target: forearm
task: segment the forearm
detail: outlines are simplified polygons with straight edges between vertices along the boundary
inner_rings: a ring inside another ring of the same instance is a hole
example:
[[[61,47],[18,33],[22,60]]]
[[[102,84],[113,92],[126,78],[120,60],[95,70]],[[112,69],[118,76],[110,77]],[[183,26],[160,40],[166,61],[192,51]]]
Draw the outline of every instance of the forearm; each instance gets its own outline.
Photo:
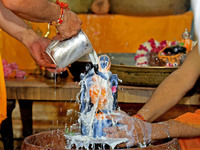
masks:
[[[3,3],[5,7],[12,11],[16,14],[22,18],[30,21],[39,22],[50,22],[54,21],[58,19],[60,14],[60,6],[54,3],[47,0],[14,0],[16,1],[10,0],[2,0]]]
[[[170,75],[170,77],[166,78],[159,86],[155,91],[149,100],[143,107],[143,108],[138,111],[138,114],[140,114],[144,117],[146,121],[151,122],[163,114],[179,102],[179,101],[186,93],[190,88],[188,86],[188,89],[182,88],[187,86],[185,82],[182,81],[185,79],[181,79],[179,76],[180,72],[181,71],[177,70]]]
[[[40,36],[36,34],[22,19],[17,16],[11,11],[4,7],[4,6],[0,0],[0,28],[2,29],[13,37],[20,41],[21,42],[27,47],[31,43],[31,39],[36,39]]]
[[[22,37],[23,34],[29,27],[26,23],[12,12],[4,7],[2,4],[1,0],[0,2],[0,27],[6,32],[12,36],[20,41],[24,40],[23,39],[23,35]]]
[[[138,114],[142,115],[146,121],[151,122],[163,114],[179,102],[184,95],[193,87],[199,77],[200,73],[200,66],[199,68],[200,61],[200,57],[198,52],[197,45],[192,52],[187,56],[187,58],[180,68],[175,71],[164,80],[159,86],[153,94],[149,100],[138,112]]]
[[[174,120],[170,120],[160,123],[153,123],[152,126],[152,140],[162,139],[167,138],[184,138],[199,137],[200,135],[200,128],[195,127],[185,124],[179,122]]]

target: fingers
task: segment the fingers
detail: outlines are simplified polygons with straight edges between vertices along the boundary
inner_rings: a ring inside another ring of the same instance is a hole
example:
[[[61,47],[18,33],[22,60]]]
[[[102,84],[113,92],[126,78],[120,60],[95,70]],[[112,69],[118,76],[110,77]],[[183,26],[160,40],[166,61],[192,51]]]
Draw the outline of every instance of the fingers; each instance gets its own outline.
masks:
[[[111,138],[125,138],[129,140],[125,143],[122,143],[116,146],[120,148],[125,147],[130,147],[135,145],[139,143],[139,141],[135,139],[137,138],[135,136],[131,136],[128,134],[126,133],[128,132],[114,132],[116,133],[111,133],[106,135],[106,137]]]
[[[55,40],[59,40],[63,38],[60,34],[58,34],[51,39]]]
[[[61,41],[68,39],[69,39],[76,36],[79,32],[81,30],[77,29],[79,30],[69,29],[71,31],[63,33],[60,35],[62,38],[60,38],[60,42]]]
[[[56,73],[60,73],[66,71],[67,69],[67,67],[63,68],[58,68],[58,66],[56,64],[50,63],[45,59],[41,59],[36,61],[38,65],[44,67],[50,72]]]
[[[64,18],[62,24],[58,26],[57,27],[58,33],[61,35],[57,38],[62,41],[63,40],[68,39],[72,37],[77,35],[81,29],[82,22],[81,20],[74,12],[70,11],[64,11]]]
[[[125,133],[126,133],[127,129],[127,126],[123,125],[119,126],[113,127],[106,127],[102,130],[106,133],[122,133],[120,132]]]
[[[102,130],[106,133],[114,133],[118,132],[119,128],[118,130],[118,127],[107,127]]]
[[[56,40],[58,40],[63,41],[67,39],[69,39],[75,36],[80,32],[78,31],[71,31],[63,33],[59,33],[51,39]]]
[[[137,145],[137,144],[132,141],[130,141],[130,142],[118,144],[116,147],[121,148],[126,148],[127,150],[127,147],[131,147]]]
[[[118,144],[116,147],[120,148],[127,147],[127,144],[125,143],[120,143],[122,144]]]
[[[48,58],[43,56],[45,55],[40,54],[42,55],[38,55],[38,58],[37,56],[35,60],[38,65],[46,68],[57,68],[57,65],[51,62],[47,59]]]
[[[114,134],[107,134],[107,136],[105,137],[112,138],[126,138],[130,140],[128,141],[132,140],[128,138],[128,137],[126,134],[122,133],[116,133]],[[127,144],[130,143],[130,142],[126,143],[122,143],[117,145],[117,147],[122,148],[123,147],[127,147]],[[129,144],[129,145],[130,145],[131,144]]]
[[[67,70],[67,67],[63,68],[57,68],[59,67],[55,64],[51,62],[50,62],[46,59],[41,59],[36,61],[38,64],[39,65],[46,68],[49,72],[58,73],[59,73],[63,72]]]
[[[125,123],[125,120],[124,120],[126,116],[125,116],[118,114],[111,114],[113,115],[110,114],[105,116],[107,117],[106,118],[113,121],[118,123],[123,124]]]
[[[107,134],[106,137],[111,138],[127,138],[127,135],[125,133],[121,132],[119,133],[117,133]]]
[[[61,73],[67,70],[66,68],[58,68],[60,69],[54,68],[46,68],[49,72],[56,73]]]
[[[60,68],[56,70],[58,74],[59,73],[64,72],[67,70],[67,66],[66,68]]]
[[[39,59],[41,60],[36,60],[37,64],[40,66],[47,68],[57,68],[57,65],[47,62],[45,59]]]

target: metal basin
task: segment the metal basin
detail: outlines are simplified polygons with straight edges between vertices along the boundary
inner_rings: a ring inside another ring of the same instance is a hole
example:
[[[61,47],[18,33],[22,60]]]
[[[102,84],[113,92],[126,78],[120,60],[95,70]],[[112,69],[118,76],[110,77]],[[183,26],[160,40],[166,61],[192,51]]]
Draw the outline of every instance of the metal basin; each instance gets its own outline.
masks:
[[[60,150],[69,150],[65,148],[67,145],[66,140],[64,136],[64,130],[54,130],[52,131],[42,132],[25,138],[23,142],[21,150]],[[178,141],[175,137],[174,139],[162,140],[158,142],[157,141],[157,145],[152,144],[150,147],[142,148],[129,148],[129,150],[173,150],[180,150],[180,146]],[[126,149],[128,148],[124,148],[124,150]],[[74,149],[76,149],[75,146]]]

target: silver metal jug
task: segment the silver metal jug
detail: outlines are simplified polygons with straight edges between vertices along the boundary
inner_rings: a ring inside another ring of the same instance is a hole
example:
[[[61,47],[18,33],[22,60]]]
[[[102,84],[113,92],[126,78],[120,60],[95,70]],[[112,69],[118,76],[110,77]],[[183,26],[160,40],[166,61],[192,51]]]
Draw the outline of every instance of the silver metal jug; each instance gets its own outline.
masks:
[[[81,30],[78,35],[67,40],[61,41],[58,40],[54,41],[47,47],[46,52],[50,57],[54,63],[59,67],[57,68],[64,68],[71,64],[77,60],[84,55],[89,53],[89,55],[93,64],[97,64],[97,55],[93,48],[93,47],[90,41],[84,32]]]

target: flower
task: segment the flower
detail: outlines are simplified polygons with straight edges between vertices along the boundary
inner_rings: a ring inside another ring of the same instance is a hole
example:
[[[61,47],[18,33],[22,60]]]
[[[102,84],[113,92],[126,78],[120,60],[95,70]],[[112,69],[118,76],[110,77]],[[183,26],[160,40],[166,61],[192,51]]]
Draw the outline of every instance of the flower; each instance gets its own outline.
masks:
[[[4,77],[7,77],[5,78],[10,77],[23,78],[26,74],[26,72],[19,69],[18,70],[18,65],[15,63],[14,62],[9,64],[4,58],[2,61],[3,67]]]

